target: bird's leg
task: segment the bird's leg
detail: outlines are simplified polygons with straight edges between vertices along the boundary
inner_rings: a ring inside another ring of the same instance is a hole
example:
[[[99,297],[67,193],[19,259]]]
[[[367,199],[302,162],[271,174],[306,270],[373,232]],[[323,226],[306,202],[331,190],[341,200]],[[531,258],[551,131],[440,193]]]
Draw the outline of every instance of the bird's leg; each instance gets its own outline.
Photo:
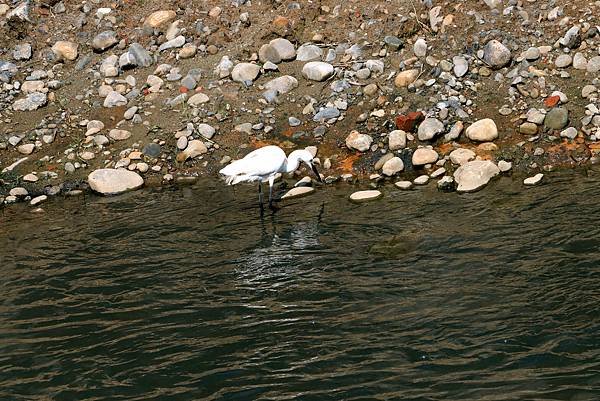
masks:
[[[262,186],[262,182],[259,181],[258,189],[259,199],[259,203],[261,210],[263,207],[263,199]]]
[[[273,192],[274,180],[274,176],[270,176],[272,177],[269,177],[269,207],[272,209],[274,209],[273,202]]]

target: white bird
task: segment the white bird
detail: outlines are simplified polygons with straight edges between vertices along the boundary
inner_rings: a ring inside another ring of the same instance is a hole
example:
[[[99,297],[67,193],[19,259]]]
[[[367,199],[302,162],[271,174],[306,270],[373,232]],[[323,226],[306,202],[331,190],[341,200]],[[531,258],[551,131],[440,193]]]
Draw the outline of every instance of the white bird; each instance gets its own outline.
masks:
[[[276,174],[281,173],[290,173],[296,170],[301,162],[306,163],[312,170],[320,182],[323,182],[316,168],[312,162],[313,158],[312,154],[306,150],[296,150],[292,152],[287,157],[284,151],[277,146],[270,145],[255,150],[251,152],[242,159],[234,161],[219,171],[219,173],[225,176],[225,180],[228,185],[233,185],[243,182],[259,182],[259,201],[262,208],[262,182],[269,182],[269,206],[273,208],[273,186]]]

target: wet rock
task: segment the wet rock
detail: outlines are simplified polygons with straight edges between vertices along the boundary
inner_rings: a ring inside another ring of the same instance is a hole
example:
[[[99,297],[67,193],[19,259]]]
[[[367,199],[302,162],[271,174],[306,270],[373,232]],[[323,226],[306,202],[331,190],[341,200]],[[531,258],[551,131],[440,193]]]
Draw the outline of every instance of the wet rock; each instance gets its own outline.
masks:
[[[366,134],[362,134],[354,130],[347,137],[345,141],[346,145],[349,149],[354,149],[363,152],[369,149],[373,141],[372,137]]]
[[[143,178],[134,172],[123,169],[98,169],[89,174],[88,179],[88,183],[91,189],[103,195],[113,195],[140,188],[144,182]]]
[[[476,191],[487,185],[491,178],[492,178],[500,173],[499,169],[492,161],[474,160],[461,165],[454,173],[454,178],[458,185],[457,190],[459,192],[471,192]]]
[[[509,64],[511,60],[512,56],[510,50],[500,42],[496,40],[490,40],[484,48],[484,54],[483,58],[486,63],[487,64],[494,69],[499,69]]]
[[[544,125],[546,128],[558,130],[558,129],[562,129],[567,125],[568,121],[568,110],[562,107],[558,107],[550,110],[546,115],[544,121]]]
[[[474,123],[466,129],[465,134],[470,140],[482,142],[489,142],[495,140],[498,136],[498,131],[495,122],[491,119],[487,118],[485,119],[479,120]]]
[[[307,79],[315,81],[323,81],[331,77],[334,73],[334,69],[332,65],[328,63],[324,62],[319,62],[313,61],[305,64],[302,70],[302,75]]]
[[[47,104],[47,96],[45,93],[35,92],[28,94],[26,98],[15,101],[13,105],[13,110],[18,111],[32,111],[37,109]]]
[[[412,158],[412,164],[415,166],[422,166],[428,164],[432,164],[437,161],[439,157],[438,153],[434,150],[429,148],[419,148],[414,151]]]
[[[315,192],[314,188],[310,186],[299,186],[293,188],[284,194],[281,198],[282,200],[296,198],[304,196],[311,194]]]
[[[154,12],[149,16],[145,19],[144,25],[154,28],[158,28],[167,24],[173,21],[176,17],[175,11],[169,10],[161,10]]]
[[[388,145],[390,150],[392,151],[400,149],[405,149],[407,141],[407,136],[405,131],[399,130],[395,130],[390,132],[388,136]]]
[[[411,189],[413,185],[411,181],[399,181],[394,184],[397,188],[398,188],[402,190],[407,190]]]
[[[418,132],[418,139],[421,141],[426,141],[431,140],[444,131],[444,126],[442,122],[435,118],[427,118],[419,125]]]
[[[61,60],[72,61],[76,59],[78,55],[78,44],[73,42],[67,41],[58,41],[52,46],[52,50],[58,59]]]
[[[394,82],[395,86],[399,88],[406,87],[415,81],[419,75],[420,71],[417,69],[409,69],[411,70],[400,71],[396,76]]]
[[[545,174],[539,173],[534,176],[530,177],[527,178],[523,180],[524,185],[531,186],[539,184],[542,180]]]
[[[282,61],[293,60],[296,56],[296,51],[294,46],[289,40],[282,38],[277,38],[272,40],[267,44],[263,45],[259,50],[259,56],[260,60],[264,63],[268,61],[277,64]]]
[[[419,176],[413,180],[413,184],[416,185],[426,185],[429,181],[430,177],[427,175],[421,175]]]
[[[298,48],[296,55],[296,59],[299,61],[311,61],[320,59],[323,55],[323,50],[319,47],[315,45],[303,45]]]
[[[242,83],[251,82],[256,79],[260,72],[260,68],[257,64],[247,63],[239,63],[232,70],[231,74],[233,81]]]
[[[400,172],[404,169],[404,164],[402,160],[398,157],[392,157],[392,158],[385,162],[382,167],[382,173],[387,176],[392,176]]]
[[[363,191],[359,191],[355,192],[350,195],[350,200],[356,202],[363,202],[368,201],[375,200],[383,196],[381,192],[377,190],[367,190]]]
[[[100,52],[104,51],[118,43],[118,39],[116,33],[116,32],[108,30],[109,31],[104,31],[100,33],[95,36],[92,42],[92,47],[95,51]]]
[[[49,196],[45,195],[39,195],[31,200],[30,203],[31,206],[35,206],[47,200]]]
[[[159,145],[155,143],[147,143],[142,149],[142,153],[152,158],[156,158],[160,155],[161,151],[161,149]]]

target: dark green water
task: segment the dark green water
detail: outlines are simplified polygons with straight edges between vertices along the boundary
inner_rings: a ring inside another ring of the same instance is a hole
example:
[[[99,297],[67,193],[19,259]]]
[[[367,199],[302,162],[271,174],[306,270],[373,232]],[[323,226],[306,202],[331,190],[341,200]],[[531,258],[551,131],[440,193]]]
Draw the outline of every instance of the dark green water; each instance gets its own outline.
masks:
[[[386,187],[384,200],[354,206],[346,197],[355,188],[347,186],[320,188],[313,196],[288,203],[277,213],[259,218],[254,188],[238,189],[235,194],[215,181],[173,190],[145,190],[113,198],[89,197],[46,202],[44,214],[29,214],[30,207],[16,206],[0,211],[0,400],[508,400],[600,400],[600,172],[572,173],[547,175],[544,185],[528,189],[507,178],[495,182],[483,191],[472,195],[439,194],[432,185],[408,193]]]

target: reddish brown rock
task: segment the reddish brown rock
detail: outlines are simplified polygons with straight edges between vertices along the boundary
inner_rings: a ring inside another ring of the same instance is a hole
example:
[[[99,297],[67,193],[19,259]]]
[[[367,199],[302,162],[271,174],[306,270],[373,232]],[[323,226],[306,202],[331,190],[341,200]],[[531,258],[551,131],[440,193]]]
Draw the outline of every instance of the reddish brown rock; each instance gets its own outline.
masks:
[[[545,106],[550,108],[554,107],[559,103],[560,99],[560,97],[556,95],[554,96],[550,96],[545,99],[544,100],[544,104]]]
[[[401,115],[397,116],[395,121],[397,128],[406,132],[414,132],[419,123],[423,121],[425,117],[422,112],[411,112],[406,115]]]

